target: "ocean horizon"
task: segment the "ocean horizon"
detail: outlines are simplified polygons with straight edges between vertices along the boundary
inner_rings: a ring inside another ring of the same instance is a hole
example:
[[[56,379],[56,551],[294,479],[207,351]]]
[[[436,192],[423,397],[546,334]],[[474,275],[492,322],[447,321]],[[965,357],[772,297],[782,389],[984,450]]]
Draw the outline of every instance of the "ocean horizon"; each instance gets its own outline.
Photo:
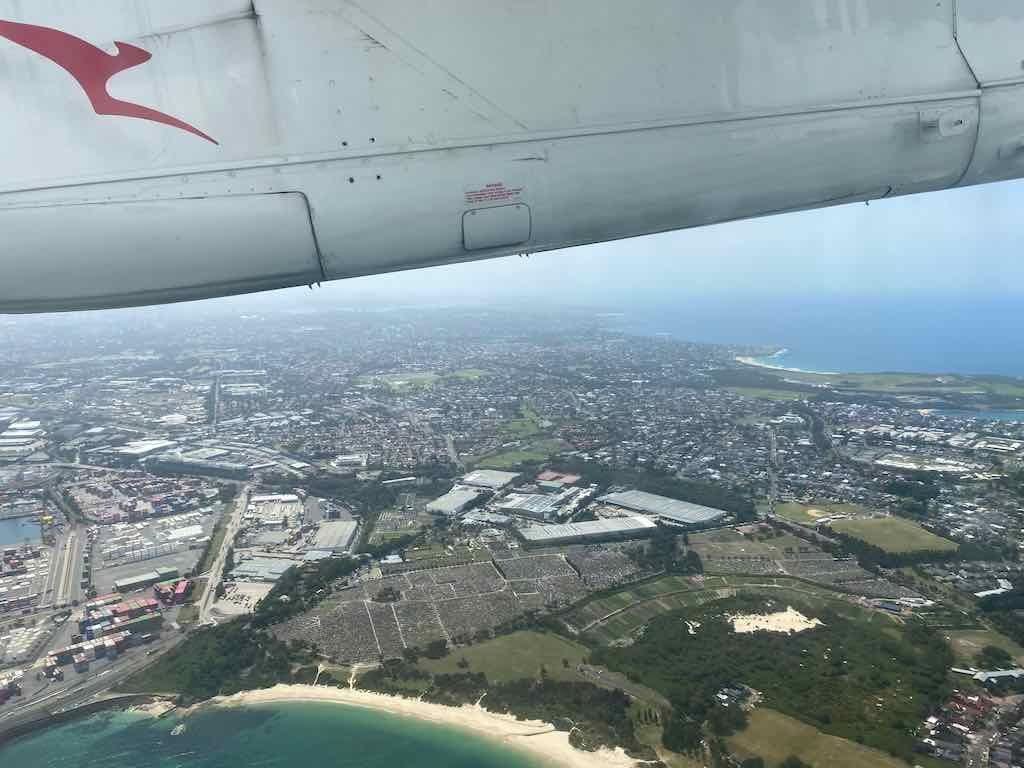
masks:
[[[755,346],[784,353],[763,362],[781,367],[814,372],[874,373],[883,372],[983,374],[1024,377],[1024,318],[1021,301],[1004,298],[966,301],[946,298],[922,299],[813,299],[773,297],[722,299],[708,297],[671,304],[621,310],[617,316],[601,318],[605,327],[630,334],[667,337],[699,343]]]

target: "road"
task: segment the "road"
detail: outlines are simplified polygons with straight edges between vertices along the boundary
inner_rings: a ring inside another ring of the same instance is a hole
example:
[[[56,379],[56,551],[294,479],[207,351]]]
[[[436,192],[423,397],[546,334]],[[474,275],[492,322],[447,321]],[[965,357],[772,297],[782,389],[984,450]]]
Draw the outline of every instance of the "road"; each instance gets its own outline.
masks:
[[[770,443],[767,469],[769,478],[768,509],[768,514],[773,517],[775,513],[775,505],[777,497],[777,480],[779,463],[778,459],[777,440],[777,435],[773,426],[770,430]]]
[[[119,467],[110,467],[106,466],[72,462],[64,462],[47,465],[58,469],[81,470],[89,470],[107,473],[135,476],[140,476],[144,474],[143,470]]]
[[[46,589],[52,590],[49,604],[55,606],[69,605],[75,600],[79,598],[83,548],[85,540],[85,530],[79,526],[71,525],[67,534],[54,546],[52,566]],[[39,602],[46,605],[46,593]]]
[[[206,587],[200,600],[198,624],[215,623],[210,617],[210,610],[216,599],[217,590],[222,580],[227,553],[232,546],[241,525],[242,516],[247,507],[252,489],[252,485],[246,485],[239,493],[234,501],[226,527],[220,549],[212,566],[207,580]]]
[[[446,450],[450,460],[453,464],[459,467],[463,466],[462,461],[459,459],[457,451],[455,447],[453,435],[445,435]]]
[[[185,637],[184,633],[169,634],[165,629],[164,635],[145,650],[141,647],[132,650],[113,665],[87,677],[73,682],[54,682],[36,691],[32,696],[14,699],[0,711],[0,734],[26,722],[58,712],[83,705],[97,698],[122,681],[155,661],[159,657],[154,651],[162,654],[176,645]]]
[[[219,420],[219,408],[221,389],[221,372],[218,371],[215,376],[213,387],[212,412],[210,415],[210,422],[212,426],[214,434],[216,434]]]

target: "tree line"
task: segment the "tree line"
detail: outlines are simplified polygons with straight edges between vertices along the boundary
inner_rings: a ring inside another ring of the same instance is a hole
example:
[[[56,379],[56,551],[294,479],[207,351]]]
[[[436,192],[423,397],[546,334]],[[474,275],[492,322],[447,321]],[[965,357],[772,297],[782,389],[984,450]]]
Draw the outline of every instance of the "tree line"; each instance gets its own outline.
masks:
[[[559,471],[580,475],[587,481],[606,489],[612,486],[624,486],[651,493],[727,511],[735,515],[738,521],[748,521],[756,518],[756,509],[753,500],[727,487],[688,479],[682,479],[662,470],[654,469],[642,470],[608,467],[598,463],[576,459],[558,461],[555,468]]]

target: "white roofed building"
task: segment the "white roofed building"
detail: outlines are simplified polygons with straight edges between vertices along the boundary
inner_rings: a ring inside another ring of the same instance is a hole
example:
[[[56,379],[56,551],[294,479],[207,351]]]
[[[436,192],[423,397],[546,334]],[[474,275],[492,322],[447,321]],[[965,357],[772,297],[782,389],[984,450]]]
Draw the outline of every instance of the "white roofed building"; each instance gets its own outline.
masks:
[[[658,525],[648,518],[639,516],[628,517],[606,518],[590,521],[549,525],[536,525],[518,529],[517,533],[527,546],[548,546],[562,544],[603,541],[610,541],[649,537]]]
[[[326,551],[336,554],[350,551],[358,526],[356,521],[352,520],[338,521],[326,521],[321,523],[310,548],[315,551]]]
[[[687,527],[703,527],[719,523],[728,516],[728,512],[714,508],[670,498],[637,490],[610,493],[600,497],[599,501],[609,505],[654,516],[660,521],[666,524]]]
[[[425,508],[427,512],[454,516],[460,514],[484,492],[478,488],[469,488],[455,485],[449,492],[427,504]]]
[[[510,485],[521,476],[518,473],[483,469],[471,472],[462,478],[461,484],[485,488],[494,491],[502,489]]]

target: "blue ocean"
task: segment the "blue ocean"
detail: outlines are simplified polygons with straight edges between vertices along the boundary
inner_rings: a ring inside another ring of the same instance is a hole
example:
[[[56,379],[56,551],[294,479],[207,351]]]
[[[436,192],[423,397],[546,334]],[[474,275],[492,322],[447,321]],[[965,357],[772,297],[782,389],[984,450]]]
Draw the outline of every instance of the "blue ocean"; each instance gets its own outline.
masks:
[[[639,309],[635,305],[621,310],[622,315],[605,320],[609,327],[637,335],[661,335],[697,342],[771,347],[787,351],[770,361],[774,364],[802,370],[828,372],[899,372],[1024,375],[1024,300],[1001,298],[982,300],[943,297],[904,299],[827,299],[791,296],[787,297],[704,298]]]

